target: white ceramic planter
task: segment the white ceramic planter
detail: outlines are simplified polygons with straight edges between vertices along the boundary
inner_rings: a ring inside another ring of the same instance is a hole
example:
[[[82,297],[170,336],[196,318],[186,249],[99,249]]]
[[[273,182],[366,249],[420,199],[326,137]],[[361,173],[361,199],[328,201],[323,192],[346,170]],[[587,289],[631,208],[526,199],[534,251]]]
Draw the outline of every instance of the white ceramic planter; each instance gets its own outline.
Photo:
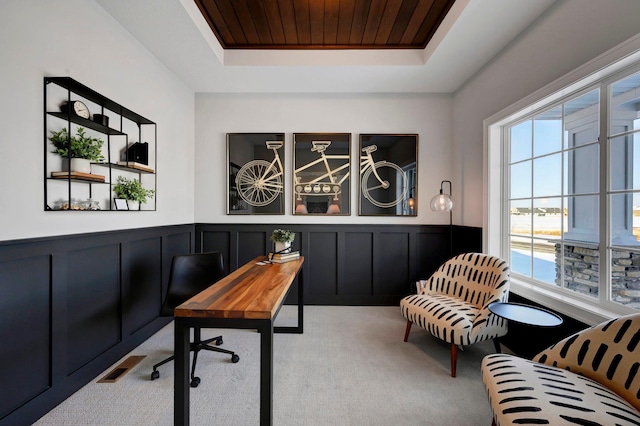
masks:
[[[70,161],[70,170],[72,171],[84,173],[91,173],[90,160],[81,158],[71,158]]]
[[[287,252],[291,250],[291,242],[287,242],[283,243],[279,242],[275,242],[275,251],[276,253],[281,252],[279,253]]]
[[[138,201],[131,200],[127,200],[127,203],[129,210],[135,210],[135,211],[139,210],[140,204]]]

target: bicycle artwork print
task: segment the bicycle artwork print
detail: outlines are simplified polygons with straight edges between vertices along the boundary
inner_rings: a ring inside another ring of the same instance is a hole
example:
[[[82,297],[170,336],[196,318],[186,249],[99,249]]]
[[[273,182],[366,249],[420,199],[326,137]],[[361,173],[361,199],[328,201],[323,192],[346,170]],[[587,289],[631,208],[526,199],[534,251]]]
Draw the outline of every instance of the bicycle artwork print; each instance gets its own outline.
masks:
[[[285,158],[284,139],[284,133],[227,133],[228,181],[227,214],[233,215],[260,214],[284,214],[284,162]]]
[[[350,155],[351,133],[294,133],[294,157],[293,212],[297,215],[350,215]]]
[[[418,204],[417,195],[417,166],[418,134],[361,134],[359,148],[360,158],[359,215],[364,216],[382,215],[393,216],[416,216]]]

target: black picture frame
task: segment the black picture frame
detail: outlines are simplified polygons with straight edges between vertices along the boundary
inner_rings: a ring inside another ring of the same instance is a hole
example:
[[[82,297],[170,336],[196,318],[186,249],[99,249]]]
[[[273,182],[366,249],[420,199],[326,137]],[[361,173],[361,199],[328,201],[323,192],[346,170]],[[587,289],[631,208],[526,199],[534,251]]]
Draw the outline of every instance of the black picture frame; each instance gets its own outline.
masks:
[[[116,210],[129,210],[128,204],[126,199],[116,198],[114,198],[114,206]]]
[[[417,167],[418,151],[418,134],[359,134],[360,167],[359,188],[359,203],[358,215],[363,216],[418,216],[418,171]]]
[[[294,133],[293,215],[350,215],[351,181],[351,133]]]
[[[285,133],[227,133],[227,215],[252,215],[263,214],[284,215],[285,162],[286,158],[285,149]]]

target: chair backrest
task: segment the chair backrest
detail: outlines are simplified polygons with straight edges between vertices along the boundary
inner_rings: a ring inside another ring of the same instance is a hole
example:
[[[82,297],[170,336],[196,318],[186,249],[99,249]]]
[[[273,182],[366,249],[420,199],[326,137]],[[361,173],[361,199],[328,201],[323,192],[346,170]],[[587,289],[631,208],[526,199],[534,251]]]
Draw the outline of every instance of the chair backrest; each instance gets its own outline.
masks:
[[[506,301],[509,288],[509,266],[502,258],[481,253],[463,253],[450,259],[440,266],[426,282],[421,293],[426,294],[439,293],[457,297],[480,308],[496,301]]]
[[[170,274],[167,294],[161,309],[160,316],[173,316],[175,307],[207,288],[225,276],[223,258],[221,252],[206,252],[193,254],[177,255],[173,257]]]
[[[546,349],[534,357],[534,361],[562,368],[587,377],[600,383],[625,399],[640,411],[640,313],[620,317],[581,331],[566,338]]]

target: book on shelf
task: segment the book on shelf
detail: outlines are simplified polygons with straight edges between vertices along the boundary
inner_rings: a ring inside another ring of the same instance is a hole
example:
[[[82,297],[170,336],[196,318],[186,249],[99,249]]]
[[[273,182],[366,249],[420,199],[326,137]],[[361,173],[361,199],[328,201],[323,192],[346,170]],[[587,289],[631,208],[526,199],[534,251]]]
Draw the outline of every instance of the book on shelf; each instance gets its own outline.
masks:
[[[154,169],[145,164],[137,162],[131,161],[120,161],[119,160],[118,165],[127,167],[144,171],[152,173],[154,172]]]
[[[272,262],[279,263],[283,263],[289,261],[295,260],[300,258],[300,254],[298,250],[294,252],[284,253],[271,253],[269,254],[268,259]]]

